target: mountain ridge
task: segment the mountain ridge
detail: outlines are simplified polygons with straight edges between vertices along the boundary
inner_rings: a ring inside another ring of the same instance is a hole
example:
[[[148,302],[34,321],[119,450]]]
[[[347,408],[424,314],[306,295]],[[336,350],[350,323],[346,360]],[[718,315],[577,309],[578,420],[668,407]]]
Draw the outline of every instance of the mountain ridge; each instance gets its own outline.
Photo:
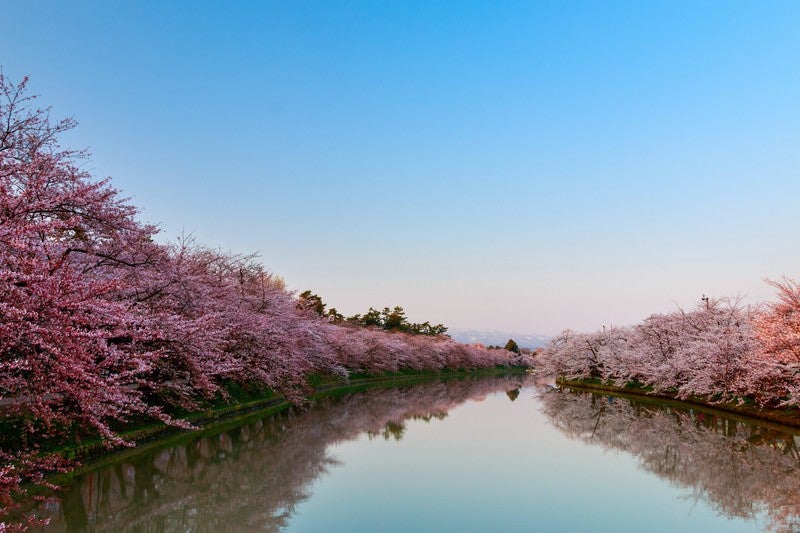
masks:
[[[449,328],[447,332],[454,340],[467,344],[479,343],[487,346],[492,345],[504,346],[509,339],[513,339],[520,348],[535,349],[543,346],[547,344],[552,337],[540,334],[502,331],[498,330],[482,330],[471,328]]]

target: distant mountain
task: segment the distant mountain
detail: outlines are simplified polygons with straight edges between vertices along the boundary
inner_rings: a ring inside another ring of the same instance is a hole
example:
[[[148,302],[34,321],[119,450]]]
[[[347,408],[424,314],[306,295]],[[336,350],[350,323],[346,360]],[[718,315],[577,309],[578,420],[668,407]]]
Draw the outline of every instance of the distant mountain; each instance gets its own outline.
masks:
[[[530,334],[496,331],[485,331],[473,329],[453,328],[449,328],[447,332],[454,340],[467,344],[480,343],[487,346],[492,345],[504,346],[509,339],[513,339],[520,348],[534,349],[545,345],[552,339],[548,336],[535,334]]]

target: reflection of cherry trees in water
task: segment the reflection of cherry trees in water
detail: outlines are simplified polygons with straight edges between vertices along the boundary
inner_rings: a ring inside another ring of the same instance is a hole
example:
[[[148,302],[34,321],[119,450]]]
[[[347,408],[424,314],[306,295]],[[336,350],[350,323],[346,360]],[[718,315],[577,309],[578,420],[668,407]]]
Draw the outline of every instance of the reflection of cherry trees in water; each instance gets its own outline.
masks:
[[[716,511],[728,516],[754,519],[763,511],[769,517],[771,529],[786,531],[800,531],[800,436],[694,410],[648,405],[616,397],[550,388],[540,395],[542,409],[554,426],[570,438],[631,454],[638,458],[642,467],[677,486],[690,488],[694,498],[707,500]]]
[[[427,421],[444,418],[449,410],[470,399],[478,399],[495,392],[515,389],[521,385],[523,376],[455,380],[356,393],[345,398],[322,400],[303,412],[291,411],[256,421],[219,434],[207,435],[187,443],[148,452],[134,458],[84,475],[61,493],[58,501],[47,502],[42,509],[53,518],[48,531],[133,531],[214,530],[218,531],[277,530],[286,524],[296,505],[308,497],[311,484],[333,463],[325,451],[330,445],[366,434],[371,438],[401,439],[407,420],[414,419]]]

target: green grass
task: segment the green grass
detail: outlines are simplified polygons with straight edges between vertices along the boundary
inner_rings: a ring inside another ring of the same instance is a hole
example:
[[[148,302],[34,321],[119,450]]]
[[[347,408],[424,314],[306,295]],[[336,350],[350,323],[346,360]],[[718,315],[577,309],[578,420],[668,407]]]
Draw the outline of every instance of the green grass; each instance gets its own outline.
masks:
[[[159,421],[149,420],[137,420],[120,427],[118,433],[123,439],[135,443],[135,447],[121,447],[109,448],[100,437],[93,435],[82,435],[74,440],[56,443],[36,443],[42,452],[55,453],[78,462],[76,467],[65,473],[51,474],[47,478],[50,483],[63,486],[76,476],[159,447],[185,444],[203,436],[214,436],[239,426],[286,411],[294,405],[281,395],[264,388],[244,387],[233,383],[225,384],[227,398],[218,397],[202,404],[201,409],[187,414],[183,417],[199,428],[195,430],[185,430],[166,425]],[[396,388],[437,381],[463,380],[495,375],[524,374],[528,369],[519,367],[499,367],[490,369],[441,371],[408,371],[352,375],[347,378],[327,375],[313,375],[307,380],[312,392],[304,398],[304,402],[314,402],[329,398],[335,398],[367,390]],[[51,489],[35,484],[26,484],[26,497],[49,494]],[[8,419],[0,421],[0,427],[10,428]]]
[[[0,418],[0,442],[5,449],[35,448],[43,453],[56,453],[65,458],[82,461],[93,460],[102,457],[130,453],[149,443],[159,443],[166,438],[196,438],[198,431],[203,432],[228,420],[234,425],[242,423],[242,417],[253,416],[264,417],[287,409],[293,405],[283,396],[269,389],[230,382],[223,385],[226,394],[220,395],[213,399],[198,402],[198,409],[191,411],[175,409],[170,411],[170,416],[185,420],[198,427],[198,430],[183,430],[154,419],[143,417],[113,424],[112,429],[123,439],[136,444],[136,448],[112,448],[100,436],[75,427],[65,431],[68,437],[58,440],[42,440],[38,442],[26,442],[21,439],[23,424],[37,421],[23,418]],[[473,377],[526,372],[524,368],[497,367],[492,369],[437,371],[407,370],[377,374],[354,374],[346,378],[328,375],[313,375],[308,378],[309,393],[303,401],[312,401],[327,397],[336,397],[369,389],[405,386],[437,380],[465,379]]]

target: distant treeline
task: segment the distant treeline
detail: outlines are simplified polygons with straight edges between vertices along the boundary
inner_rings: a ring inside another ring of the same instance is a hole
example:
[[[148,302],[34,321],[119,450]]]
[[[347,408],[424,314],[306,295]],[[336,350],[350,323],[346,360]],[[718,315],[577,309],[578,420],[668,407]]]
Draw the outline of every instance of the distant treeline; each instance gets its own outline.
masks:
[[[364,327],[373,327],[389,331],[398,331],[411,334],[436,336],[445,334],[448,328],[442,324],[433,325],[428,321],[420,323],[412,323],[408,321],[403,307],[397,306],[390,308],[385,306],[381,312],[371,307],[364,315],[358,314],[346,317],[333,308],[326,309],[327,305],[318,295],[306,290],[299,295],[299,306],[304,309],[314,311],[319,315],[327,318],[332,322],[338,324],[347,324]]]

